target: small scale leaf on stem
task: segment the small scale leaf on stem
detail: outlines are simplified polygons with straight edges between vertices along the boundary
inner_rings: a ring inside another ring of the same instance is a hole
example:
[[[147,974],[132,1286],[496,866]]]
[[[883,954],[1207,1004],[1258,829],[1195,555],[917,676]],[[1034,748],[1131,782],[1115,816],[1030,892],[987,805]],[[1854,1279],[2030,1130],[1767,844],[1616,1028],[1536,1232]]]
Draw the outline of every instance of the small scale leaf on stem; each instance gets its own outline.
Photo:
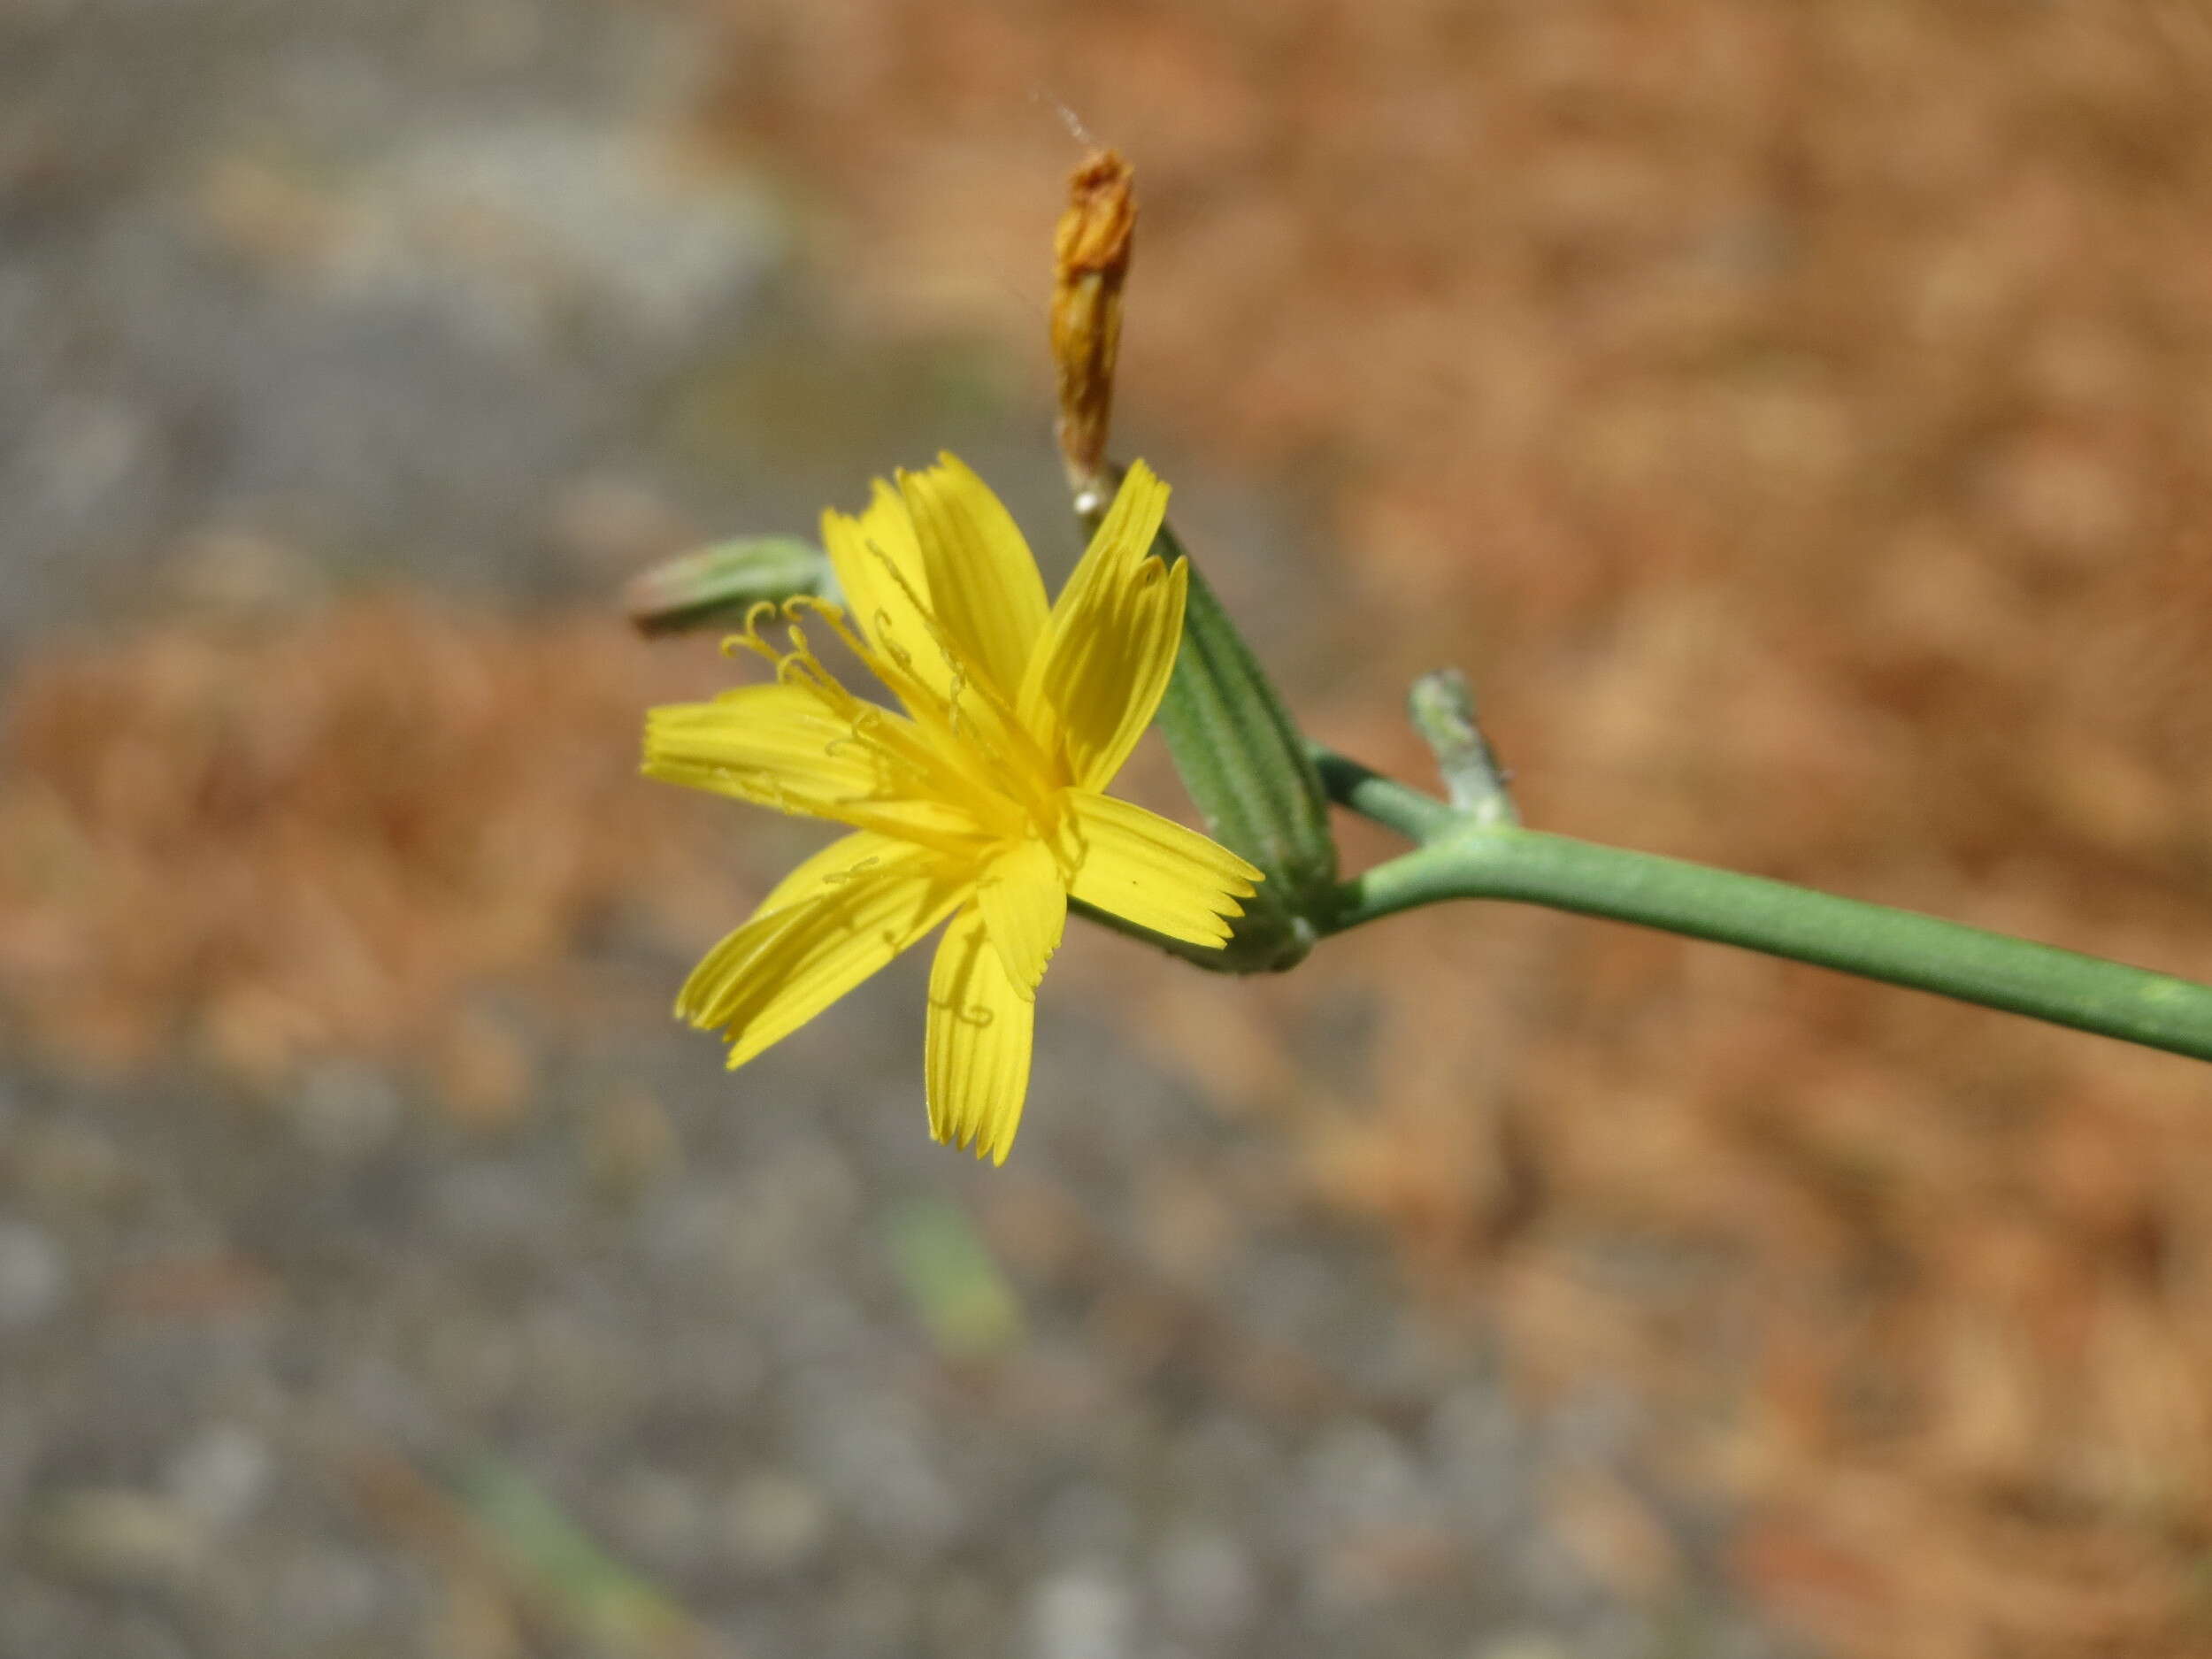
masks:
[[[1507,777],[1479,726],[1471,687],[1460,670],[1447,668],[1426,674],[1414,683],[1409,696],[1409,713],[1416,731],[1434,755],[1451,804],[1479,826],[1517,824],[1519,816],[1507,790]]]

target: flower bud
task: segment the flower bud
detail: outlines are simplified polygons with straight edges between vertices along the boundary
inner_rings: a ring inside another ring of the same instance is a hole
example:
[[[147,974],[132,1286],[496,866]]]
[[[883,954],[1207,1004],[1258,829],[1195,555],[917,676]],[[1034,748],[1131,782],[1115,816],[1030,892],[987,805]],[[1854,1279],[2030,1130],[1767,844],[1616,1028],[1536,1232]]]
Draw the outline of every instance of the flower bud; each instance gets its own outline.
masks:
[[[1117,152],[1106,149],[1089,155],[1070,178],[1070,203],[1058,221],[1055,239],[1055,280],[1051,315],[1051,344],[1057,373],[1058,409],[1056,433],[1071,486],[1079,494],[1097,489],[1106,455],[1114,373],[1120,326],[1122,289],[1128,266],[1136,214],[1130,166]]]

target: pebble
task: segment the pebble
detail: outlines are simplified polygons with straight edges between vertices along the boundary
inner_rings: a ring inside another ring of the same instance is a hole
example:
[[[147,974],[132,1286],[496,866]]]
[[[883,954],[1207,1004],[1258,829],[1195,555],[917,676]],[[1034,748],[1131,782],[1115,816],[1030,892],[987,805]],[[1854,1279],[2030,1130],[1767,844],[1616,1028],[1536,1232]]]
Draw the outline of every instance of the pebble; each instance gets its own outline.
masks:
[[[925,1651],[936,1655],[966,1655],[1002,1652],[1005,1647],[1003,1598],[995,1586],[979,1575],[955,1571],[933,1579],[923,1611]]]
[[[1171,1532],[1159,1548],[1152,1563],[1156,1592],[1164,1621],[1176,1633],[1200,1641],[1218,1641],[1254,1621],[1261,1608],[1259,1578],[1248,1552],[1230,1533],[1215,1528],[1186,1526]]]
[[[266,1440],[239,1425],[226,1424],[211,1427],[187,1442],[169,1462],[164,1483],[169,1495],[199,1519],[218,1529],[227,1529],[250,1517],[266,1499],[273,1480],[276,1463]]]
[[[1417,1464],[1397,1438],[1371,1422],[1355,1419],[1331,1429],[1315,1447],[1304,1467],[1309,1514],[1324,1526],[1349,1531],[1411,1527],[1433,1521],[1437,1502]]]
[[[395,1599],[394,1589],[366,1559],[347,1551],[327,1547],[311,1549],[285,1563],[275,1575],[272,1622],[300,1644],[372,1626],[387,1601]]]
[[[1493,1386],[1470,1386],[1454,1391],[1432,1413],[1426,1439],[1439,1480],[1455,1511],[1481,1535],[1496,1533],[1513,1526],[1525,1502],[1530,1437],[1527,1425],[1510,1402]]]
[[[826,1597],[820,1614],[820,1652],[856,1659],[902,1659],[909,1653],[919,1617],[915,1597],[916,1583],[906,1577],[874,1566],[842,1572]]]
[[[1048,1500],[1035,1529],[1042,1548],[1049,1555],[1063,1557],[1119,1557],[1125,1554],[1136,1537],[1137,1522],[1125,1494],[1102,1480],[1081,1479],[1066,1483]]]
[[[208,1540],[204,1527],[182,1506],[154,1494],[123,1488],[86,1488],[62,1494],[42,1505],[28,1529],[40,1554],[65,1571],[94,1580],[121,1586],[147,1587],[186,1585],[205,1562]]]
[[[733,1491],[722,1509],[722,1539],[733,1563],[748,1571],[769,1575],[787,1573],[802,1567],[818,1555],[832,1534],[832,1517],[829,1503],[817,1488],[787,1474],[764,1471],[746,1478]]]
[[[1179,1433],[1169,1455],[1168,1480],[1178,1503],[1210,1514],[1232,1514],[1248,1508],[1265,1509],[1284,1496],[1286,1471],[1272,1440],[1257,1425],[1226,1410],[1214,1410]]]
[[[462,1256],[505,1250],[524,1251],[541,1241],[546,1232],[545,1208],[533,1172],[513,1163],[487,1157],[477,1162],[457,1162],[440,1171],[432,1191],[435,1212],[443,1236]]]
[[[1056,1572],[1041,1580],[1032,1592],[1028,1606],[1029,1650],[1035,1659],[1122,1659],[1134,1652],[1135,1600],[1123,1579],[1099,1568],[1079,1567]]]
[[[1559,1639],[1547,1633],[1532,1632],[1515,1632],[1482,1640],[1469,1651],[1468,1659],[1576,1659],[1573,1650]]]
[[[0,1222],[0,1333],[25,1331],[47,1320],[60,1310],[67,1297],[70,1276],[67,1260],[60,1246],[43,1230],[25,1222]]]
[[[647,1467],[628,1471],[618,1479],[611,1497],[611,1514],[621,1553],[655,1572],[687,1571],[711,1537],[711,1504],[698,1482],[668,1470]]]
[[[962,1493],[946,1478],[933,1454],[929,1424],[918,1415],[913,1399],[854,1389],[824,1390],[807,1402],[800,1433],[810,1474],[820,1479],[843,1510],[856,1517],[871,1534],[911,1555],[933,1557],[954,1543],[968,1522]]]
[[[787,1273],[793,1250],[826,1246],[848,1233],[860,1218],[860,1194],[851,1167],[826,1141],[810,1137],[777,1149],[778,1156],[733,1185],[722,1219],[726,1267],[740,1284],[781,1280]]]
[[[402,1120],[403,1109],[400,1094],[389,1079],[375,1069],[357,1062],[334,1061],[318,1065],[305,1077],[296,1103],[296,1125],[303,1140],[314,1152],[341,1163],[361,1157],[386,1145]]]

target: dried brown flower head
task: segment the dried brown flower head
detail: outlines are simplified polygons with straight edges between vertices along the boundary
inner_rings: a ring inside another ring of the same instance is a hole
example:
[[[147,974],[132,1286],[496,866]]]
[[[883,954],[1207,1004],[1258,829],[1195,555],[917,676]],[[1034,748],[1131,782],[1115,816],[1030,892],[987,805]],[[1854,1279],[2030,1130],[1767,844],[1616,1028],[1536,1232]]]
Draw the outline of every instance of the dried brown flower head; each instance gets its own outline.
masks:
[[[1113,150],[1101,150],[1089,154],[1071,175],[1069,204],[1058,221],[1055,241],[1055,284],[1051,319],[1052,348],[1058,377],[1057,435],[1071,482],[1079,490],[1097,486],[1104,464],[1120,324],[1120,297],[1129,263],[1136,211],[1131,166]]]

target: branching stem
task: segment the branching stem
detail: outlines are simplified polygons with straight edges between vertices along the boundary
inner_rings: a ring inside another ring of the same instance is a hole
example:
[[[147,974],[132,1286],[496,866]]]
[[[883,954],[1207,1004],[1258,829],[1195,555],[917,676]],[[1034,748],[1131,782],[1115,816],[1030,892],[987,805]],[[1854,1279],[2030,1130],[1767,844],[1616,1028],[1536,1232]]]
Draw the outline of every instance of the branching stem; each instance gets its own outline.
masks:
[[[1832,895],[1770,879],[1497,823],[1488,823],[1338,755],[1318,753],[1319,774],[1334,802],[1421,843],[1348,882],[1333,927],[1339,933],[1416,907],[1450,899],[1496,899],[1533,903],[1737,946],[2212,1061],[2212,987],[1898,909]]]

